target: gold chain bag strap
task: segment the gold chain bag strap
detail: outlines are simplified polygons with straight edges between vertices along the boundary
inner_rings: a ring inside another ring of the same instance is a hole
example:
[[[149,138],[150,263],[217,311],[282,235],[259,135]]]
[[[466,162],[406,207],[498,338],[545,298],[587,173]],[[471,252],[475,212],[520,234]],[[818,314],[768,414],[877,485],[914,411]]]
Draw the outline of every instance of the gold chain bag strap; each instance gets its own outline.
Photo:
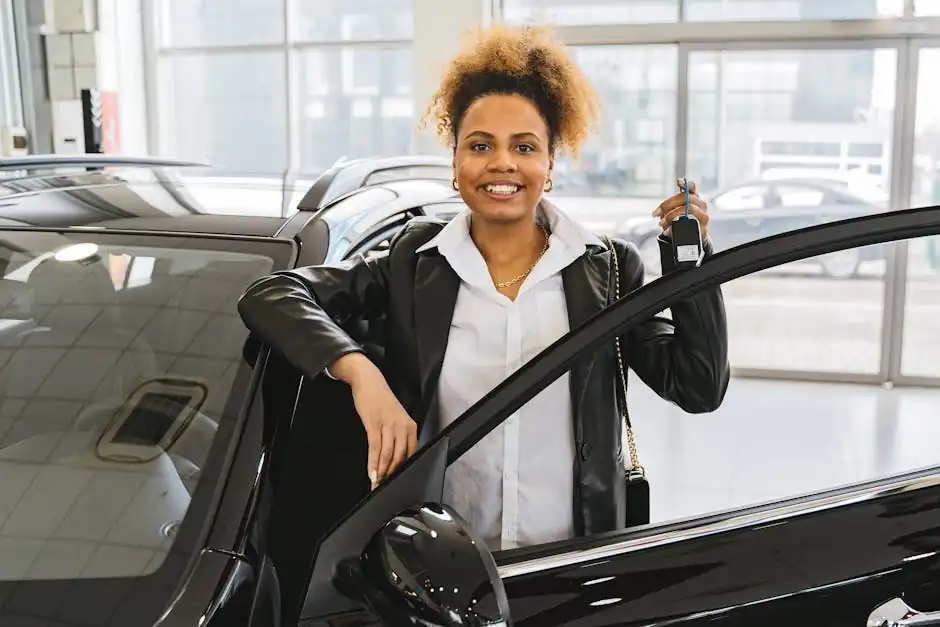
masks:
[[[616,336],[615,341],[618,375],[616,398],[619,411],[626,430],[630,459],[630,468],[625,471],[626,489],[626,527],[632,527],[649,523],[650,515],[650,492],[645,470],[639,460],[635,439],[627,404],[627,375],[621,345],[620,337]],[[605,236],[609,248],[612,254],[612,271],[614,275],[614,303],[620,299],[620,269],[617,251],[610,239]]]

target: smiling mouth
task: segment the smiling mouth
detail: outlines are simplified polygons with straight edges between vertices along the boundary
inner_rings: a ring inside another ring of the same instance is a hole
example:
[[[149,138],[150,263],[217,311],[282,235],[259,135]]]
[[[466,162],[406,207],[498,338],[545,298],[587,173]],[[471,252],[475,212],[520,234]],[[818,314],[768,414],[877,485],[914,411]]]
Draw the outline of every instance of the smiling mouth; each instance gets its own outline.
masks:
[[[505,183],[499,183],[497,184],[488,184],[483,186],[482,190],[492,197],[497,198],[509,198],[513,196],[523,189],[523,186]]]

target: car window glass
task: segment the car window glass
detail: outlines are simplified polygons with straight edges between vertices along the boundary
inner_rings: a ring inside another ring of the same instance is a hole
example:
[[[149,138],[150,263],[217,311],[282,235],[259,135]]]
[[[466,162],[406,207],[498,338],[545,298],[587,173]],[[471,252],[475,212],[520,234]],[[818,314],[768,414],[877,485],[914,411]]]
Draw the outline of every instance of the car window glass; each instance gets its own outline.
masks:
[[[373,258],[387,254],[392,240],[404,225],[400,224],[381,231],[350,251],[350,257],[361,254],[369,258]]]
[[[272,270],[275,262],[265,254],[184,248],[177,242],[125,245],[113,238],[71,243],[63,237],[62,245],[54,249],[0,250],[9,261],[0,287],[0,385],[0,557],[0,582],[55,579],[135,578],[158,571],[172,548],[199,486],[219,479],[202,473],[217,436],[240,364],[247,333],[235,309],[238,296],[252,280]]]
[[[640,458],[651,483],[651,523],[655,525],[790,498],[940,464],[940,455],[929,444],[940,431],[933,417],[940,394],[934,390],[886,390],[876,387],[775,380],[775,373],[794,372],[811,381],[815,373],[850,373],[875,376],[882,360],[881,331],[885,321],[885,258],[894,244],[853,248],[773,268],[727,282],[722,286],[728,323],[730,361],[735,372],[722,405],[713,412],[697,413],[693,396],[661,398],[634,369],[629,372],[629,402]],[[573,468],[599,455],[598,444],[571,427],[569,385],[576,372],[568,371],[467,452],[448,471],[445,499],[483,534],[494,549],[505,550],[521,542],[540,544],[562,537],[569,529]],[[548,293],[532,293],[539,316],[526,315],[524,300],[519,300],[521,326],[514,327],[510,316],[498,326],[506,332],[481,332],[480,324],[456,314],[450,342],[459,347],[462,333],[476,348],[445,359],[440,403],[458,414],[478,399],[473,387],[491,389],[537,353],[532,333],[558,334],[565,325],[564,312]],[[940,346],[940,328],[933,313],[940,303],[940,237],[907,240],[910,270],[905,319],[903,369],[912,376],[940,376],[935,356]],[[643,337],[651,338],[652,324],[637,326],[626,338],[632,367],[640,365]],[[603,345],[578,362],[613,363],[613,343]],[[492,537],[511,520],[517,524],[515,539]],[[682,301],[668,303],[675,323],[683,326]],[[652,370],[645,373],[645,380],[654,387],[669,376]],[[677,385],[688,390],[705,376],[693,372]],[[693,365],[700,360],[679,351],[672,362]],[[506,357],[505,338],[515,347]]]
[[[331,237],[330,249],[327,255],[327,262],[331,263],[341,259],[349,253],[349,246],[388,214],[385,213],[377,214],[376,209],[398,198],[395,193],[382,188],[368,188],[339,201],[324,212],[324,218],[329,225]]]
[[[354,242],[347,242],[345,258],[350,258],[361,254],[367,257],[373,257],[387,253],[392,240],[406,225],[415,215],[410,212],[402,212],[377,223],[373,221],[369,229],[362,233],[360,237]]]
[[[380,239],[372,242],[369,246],[365,248],[362,252],[366,257],[373,258],[381,256],[388,253],[391,241],[394,237],[394,233],[391,233],[384,236]]]

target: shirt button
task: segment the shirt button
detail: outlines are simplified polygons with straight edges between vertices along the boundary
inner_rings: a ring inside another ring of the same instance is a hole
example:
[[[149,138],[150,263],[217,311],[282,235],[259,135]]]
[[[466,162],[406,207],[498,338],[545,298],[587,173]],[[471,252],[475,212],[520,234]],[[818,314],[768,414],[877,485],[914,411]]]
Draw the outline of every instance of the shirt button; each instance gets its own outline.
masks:
[[[582,461],[587,461],[590,459],[592,450],[591,444],[586,442],[582,444],[580,454]]]

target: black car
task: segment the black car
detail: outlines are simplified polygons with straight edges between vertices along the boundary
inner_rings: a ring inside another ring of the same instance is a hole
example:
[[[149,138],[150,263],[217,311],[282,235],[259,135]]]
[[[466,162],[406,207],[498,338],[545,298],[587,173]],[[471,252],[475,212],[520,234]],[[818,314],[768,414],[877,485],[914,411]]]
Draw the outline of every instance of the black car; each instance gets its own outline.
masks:
[[[834,182],[820,178],[815,179],[804,177],[749,181],[702,194],[709,204],[709,231],[714,237],[716,246],[726,249],[781,233],[828,222],[881,212],[886,208],[876,199],[855,194],[847,187],[841,187]],[[814,259],[813,263],[827,276],[835,278],[847,278],[855,275],[864,262],[884,260],[883,247],[873,246],[848,250]],[[656,241],[658,226],[646,216],[625,220],[616,230],[619,236],[637,245],[651,274],[658,275],[660,266]]]
[[[693,292],[783,264],[848,249],[940,234],[940,207],[866,216],[799,230],[719,253],[695,269],[666,276],[629,294],[558,341],[472,407],[371,493],[366,475],[366,440],[346,386],[325,376],[308,379],[248,334],[235,312],[238,295],[254,279],[273,270],[378,253],[409,218],[460,207],[432,164],[415,176],[422,157],[368,160],[336,167],[318,179],[295,207],[287,185],[269,216],[227,215],[225,208],[199,205],[198,166],[91,157],[0,162],[0,202],[3,208],[0,293],[0,418],[6,430],[0,445],[0,625],[122,627],[428,625],[812,625],[839,627],[934,624],[909,608],[940,611],[940,470],[932,468],[804,496],[671,523],[492,554],[455,512],[439,504],[445,468],[569,368],[627,329]],[[382,320],[356,320],[348,328],[381,364]]]

